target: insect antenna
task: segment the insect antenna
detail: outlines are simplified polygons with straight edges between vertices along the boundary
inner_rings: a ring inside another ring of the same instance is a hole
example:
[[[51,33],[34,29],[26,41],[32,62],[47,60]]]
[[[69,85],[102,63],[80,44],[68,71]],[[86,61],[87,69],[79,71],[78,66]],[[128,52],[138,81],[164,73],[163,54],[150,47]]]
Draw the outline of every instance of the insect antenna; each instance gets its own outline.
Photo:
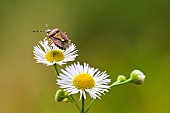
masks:
[[[51,32],[51,28],[50,30],[47,24],[46,23],[46,28],[48,29],[44,30],[35,30],[32,32],[44,32],[48,33]]]
[[[46,31],[39,30],[35,30],[32,32],[44,32]]]

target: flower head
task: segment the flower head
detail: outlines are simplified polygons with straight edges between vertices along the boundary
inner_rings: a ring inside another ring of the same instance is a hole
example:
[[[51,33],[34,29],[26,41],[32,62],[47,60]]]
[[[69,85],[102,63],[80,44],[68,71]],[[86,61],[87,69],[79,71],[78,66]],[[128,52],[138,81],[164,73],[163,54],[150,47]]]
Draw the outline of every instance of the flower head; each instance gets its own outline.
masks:
[[[76,65],[76,63],[69,66],[68,67],[67,65],[65,70],[60,70],[63,72],[59,74],[61,76],[58,76],[58,85],[65,91],[69,93],[68,95],[75,94],[80,92],[80,98],[81,100],[82,96],[86,99],[86,93],[90,93],[88,94],[92,97],[90,98],[96,99],[96,97],[100,99],[101,94],[104,94],[104,92],[108,92],[108,89],[111,87],[107,85],[112,81],[108,78],[109,74],[108,76],[105,72],[101,72],[97,70],[99,69],[90,68],[88,64],[84,63],[84,65],[80,65],[79,61]]]
[[[39,42],[40,45],[34,46],[34,50],[33,52],[35,57],[34,57],[37,61],[37,63],[42,63],[48,66],[55,64],[61,65],[64,64],[69,61],[74,61],[77,55],[77,52],[75,44],[72,43],[66,50],[63,50],[59,48],[54,44],[52,43],[50,47],[49,44],[49,43],[47,39],[43,39],[45,40]]]

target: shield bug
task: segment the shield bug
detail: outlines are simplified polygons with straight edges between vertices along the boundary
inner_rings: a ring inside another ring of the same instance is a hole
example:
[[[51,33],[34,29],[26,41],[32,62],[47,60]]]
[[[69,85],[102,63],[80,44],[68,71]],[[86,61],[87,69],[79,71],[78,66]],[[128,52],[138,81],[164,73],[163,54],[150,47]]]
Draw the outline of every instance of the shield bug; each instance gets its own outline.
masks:
[[[49,29],[46,23],[47,30],[43,31],[38,30],[36,31],[32,31],[35,32],[46,32],[47,34],[48,39],[49,37],[48,42],[49,40],[49,45],[50,47],[53,42],[57,47],[59,47],[61,49],[66,50],[70,45],[70,41],[68,37],[66,32],[62,32],[61,30],[57,28],[51,29]]]

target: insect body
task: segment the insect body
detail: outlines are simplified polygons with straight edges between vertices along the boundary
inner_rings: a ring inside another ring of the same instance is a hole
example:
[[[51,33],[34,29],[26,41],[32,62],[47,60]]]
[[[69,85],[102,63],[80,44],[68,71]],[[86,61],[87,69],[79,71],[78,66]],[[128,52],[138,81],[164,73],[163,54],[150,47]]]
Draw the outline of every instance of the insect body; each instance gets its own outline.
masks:
[[[53,42],[57,47],[59,47],[61,49],[66,50],[70,45],[70,41],[66,33],[62,32],[61,30],[56,28],[52,29],[49,29],[47,25],[45,26],[47,26],[47,30],[43,31],[32,31],[35,32],[46,32],[49,39],[49,45],[50,47]]]

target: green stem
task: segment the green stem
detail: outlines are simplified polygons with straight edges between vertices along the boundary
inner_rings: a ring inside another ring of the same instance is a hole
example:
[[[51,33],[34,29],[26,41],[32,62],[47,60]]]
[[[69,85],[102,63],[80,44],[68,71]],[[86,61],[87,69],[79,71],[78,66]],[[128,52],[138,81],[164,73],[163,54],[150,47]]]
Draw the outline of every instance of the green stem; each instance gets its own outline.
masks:
[[[54,67],[57,74],[59,77],[59,73],[57,68],[57,64],[54,64]]]
[[[130,78],[125,81],[121,82],[119,82],[117,81],[111,84],[110,87],[121,85],[128,83],[129,83],[133,80]],[[86,110],[84,110],[86,111],[81,113],[87,113],[90,108],[95,101],[94,99],[88,106]],[[83,101],[83,100],[82,99],[82,101]]]
[[[84,110],[85,104],[85,100],[83,95],[82,97],[82,112],[80,113],[85,113]]]
[[[70,99],[71,101],[77,108],[80,112],[81,113],[81,110],[79,106],[71,94],[70,98],[71,97]]]
[[[121,82],[119,82],[117,81],[111,84],[110,87],[121,85],[128,83],[129,83],[133,80],[130,78],[125,81]],[[86,110],[83,112],[82,110],[82,113],[87,113],[90,108],[95,101],[94,99],[88,106]],[[85,98],[82,98],[82,107],[83,107],[83,99]],[[82,109],[83,109],[83,108],[82,108]]]
[[[130,78],[122,82],[119,82],[117,81],[110,85],[110,87],[116,86],[128,83],[129,83],[133,80]]]
[[[95,100],[92,100],[90,104],[88,106],[84,113],[87,113],[90,108],[95,101],[97,99],[93,99]]]

